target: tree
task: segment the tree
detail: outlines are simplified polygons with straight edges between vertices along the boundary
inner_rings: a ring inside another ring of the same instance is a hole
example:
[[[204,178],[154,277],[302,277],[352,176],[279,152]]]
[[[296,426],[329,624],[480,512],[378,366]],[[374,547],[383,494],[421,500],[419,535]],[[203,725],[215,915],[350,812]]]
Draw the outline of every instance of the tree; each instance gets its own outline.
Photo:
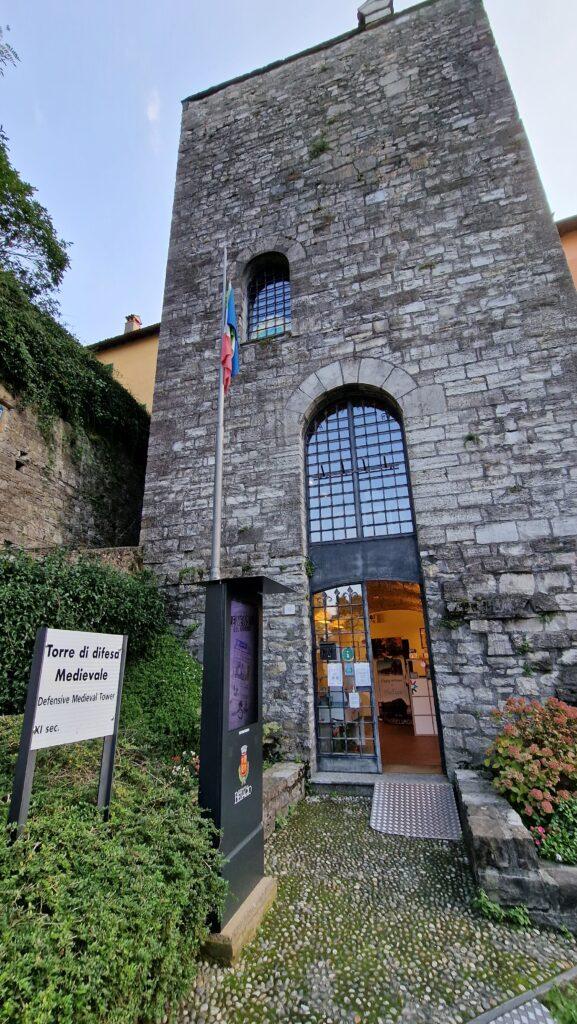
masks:
[[[34,197],[36,190],[22,178],[10,162],[7,136],[0,125],[0,267],[5,271],[11,272],[20,284],[29,298],[49,309],[55,304],[50,294],[61,282],[69,263],[66,243],[58,237],[48,211]],[[3,32],[0,27],[0,75],[4,75],[4,68],[18,60],[16,52],[3,38]]]

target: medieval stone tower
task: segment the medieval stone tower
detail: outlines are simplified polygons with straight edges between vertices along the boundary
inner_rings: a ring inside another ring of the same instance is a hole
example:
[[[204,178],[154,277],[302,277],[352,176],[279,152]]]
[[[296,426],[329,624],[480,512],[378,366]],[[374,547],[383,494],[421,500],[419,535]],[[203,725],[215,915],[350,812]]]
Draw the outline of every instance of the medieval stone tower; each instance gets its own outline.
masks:
[[[266,573],[294,586],[294,596],[269,600],[264,623],[267,715],[282,722],[291,746],[328,769],[378,771],[382,764],[429,764],[417,751],[420,736],[444,749],[446,766],[480,760],[491,733],[490,710],[511,695],[575,697],[577,669],[575,567],[577,448],[575,421],[577,298],[481,0],[432,0],[396,15],[383,0],[371,0],[361,8],[358,28],[334,40],[185,100],[184,105],[146,488],[143,534],[148,563],[163,579],[177,621],[191,632],[193,648],[202,640],[203,579],[209,568],[223,246],[226,241],[240,324],[241,370],[226,400],[223,575]]]

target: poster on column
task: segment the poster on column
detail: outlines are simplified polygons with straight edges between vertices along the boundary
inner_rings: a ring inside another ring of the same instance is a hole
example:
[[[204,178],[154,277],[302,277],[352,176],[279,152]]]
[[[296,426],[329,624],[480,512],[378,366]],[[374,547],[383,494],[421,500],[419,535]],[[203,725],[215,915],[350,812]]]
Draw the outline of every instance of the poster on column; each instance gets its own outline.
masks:
[[[257,666],[258,630],[258,611],[256,605],[232,599],[230,616],[229,689],[229,731],[241,729],[254,724],[257,718],[258,690]]]

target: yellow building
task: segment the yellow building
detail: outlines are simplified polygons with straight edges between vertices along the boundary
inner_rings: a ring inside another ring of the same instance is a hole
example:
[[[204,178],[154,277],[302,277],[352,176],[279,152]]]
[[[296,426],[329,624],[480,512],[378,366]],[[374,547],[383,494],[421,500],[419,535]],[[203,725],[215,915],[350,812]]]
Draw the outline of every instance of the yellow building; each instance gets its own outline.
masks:
[[[99,361],[112,367],[114,377],[140,402],[151,412],[152,408],[160,327],[159,322],[142,328],[140,317],[131,313],[126,319],[125,329],[123,334],[101,341],[88,347]]]
[[[576,216],[557,222],[557,226],[561,240],[562,245],[575,283],[577,288],[577,216]]]

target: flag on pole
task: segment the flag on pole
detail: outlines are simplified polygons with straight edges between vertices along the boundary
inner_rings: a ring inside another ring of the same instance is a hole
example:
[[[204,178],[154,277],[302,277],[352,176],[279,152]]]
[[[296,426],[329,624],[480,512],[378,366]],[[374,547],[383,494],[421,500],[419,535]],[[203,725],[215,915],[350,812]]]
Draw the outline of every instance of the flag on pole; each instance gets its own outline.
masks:
[[[233,288],[229,284],[225,306],[225,313],[221,353],[221,362],[223,370],[223,382],[225,396],[228,392],[231,381],[239,372],[239,354],[238,331]]]

